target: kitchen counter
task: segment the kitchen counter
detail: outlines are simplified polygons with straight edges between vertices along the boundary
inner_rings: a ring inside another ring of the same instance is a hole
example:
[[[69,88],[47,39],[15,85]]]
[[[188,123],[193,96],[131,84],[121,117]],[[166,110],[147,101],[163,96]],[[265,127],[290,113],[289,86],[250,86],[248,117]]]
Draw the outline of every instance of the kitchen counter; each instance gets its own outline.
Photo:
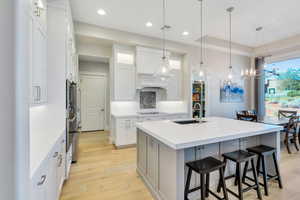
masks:
[[[186,179],[187,169],[184,163],[212,156],[221,160],[222,154],[262,144],[274,147],[280,152],[280,131],[283,127],[264,124],[217,117],[210,117],[205,119],[206,123],[181,125],[169,120],[155,121],[147,121],[137,124],[137,171],[155,199],[160,200],[184,200],[184,187]],[[226,175],[230,175],[235,173],[235,166],[230,161],[227,165]],[[214,172],[211,176],[211,185],[217,186],[219,178]],[[192,188],[199,185],[197,175],[193,173],[192,181]],[[189,195],[190,199],[200,199],[199,190]],[[270,171],[273,172],[273,165],[268,165]],[[278,161],[281,153],[277,153]]]
[[[260,123],[256,123],[244,121],[240,121],[231,119],[216,117],[205,118],[205,123],[183,125],[177,124],[172,121],[168,120],[160,121],[150,121],[139,123],[137,123],[137,128],[138,128],[168,146],[176,150],[181,149],[202,145],[214,143],[246,137],[254,136],[259,135],[270,132],[277,132],[283,129],[281,126],[277,126]]]

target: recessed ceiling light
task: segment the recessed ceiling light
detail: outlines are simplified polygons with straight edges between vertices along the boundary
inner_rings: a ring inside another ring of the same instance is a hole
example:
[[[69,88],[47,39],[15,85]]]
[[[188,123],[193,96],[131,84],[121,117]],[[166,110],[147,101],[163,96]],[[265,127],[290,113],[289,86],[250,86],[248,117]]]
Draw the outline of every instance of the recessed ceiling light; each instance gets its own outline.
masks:
[[[103,16],[107,14],[105,10],[104,9],[100,9],[96,12],[100,15]]]
[[[189,32],[187,31],[185,31],[181,34],[184,36],[188,36],[189,34]]]
[[[146,25],[148,27],[152,27],[154,25],[150,22],[147,22]]]

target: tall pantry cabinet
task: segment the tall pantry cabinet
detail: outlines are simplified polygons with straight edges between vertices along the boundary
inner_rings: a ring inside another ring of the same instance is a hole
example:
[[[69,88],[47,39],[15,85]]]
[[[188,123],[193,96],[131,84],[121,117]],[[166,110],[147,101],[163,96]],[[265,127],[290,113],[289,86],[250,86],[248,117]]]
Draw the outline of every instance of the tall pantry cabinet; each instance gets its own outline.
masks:
[[[32,0],[32,2],[29,19],[30,21],[30,36],[29,40],[31,45],[30,53],[31,53],[30,59],[31,64],[30,75],[30,99],[31,105],[36,105],[43,104],[47,102],[47,2],[44,0]]]

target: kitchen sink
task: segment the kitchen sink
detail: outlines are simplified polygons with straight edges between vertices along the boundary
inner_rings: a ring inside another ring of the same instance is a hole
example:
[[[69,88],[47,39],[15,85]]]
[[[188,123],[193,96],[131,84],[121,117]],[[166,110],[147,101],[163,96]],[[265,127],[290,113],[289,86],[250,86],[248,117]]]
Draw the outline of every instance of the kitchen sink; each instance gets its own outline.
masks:
[[[204,123],[207,121],[201,121],[201,122],[198,120],[182,120],[178,121],[175,121],[173,122],[181,125],[194,124]]]

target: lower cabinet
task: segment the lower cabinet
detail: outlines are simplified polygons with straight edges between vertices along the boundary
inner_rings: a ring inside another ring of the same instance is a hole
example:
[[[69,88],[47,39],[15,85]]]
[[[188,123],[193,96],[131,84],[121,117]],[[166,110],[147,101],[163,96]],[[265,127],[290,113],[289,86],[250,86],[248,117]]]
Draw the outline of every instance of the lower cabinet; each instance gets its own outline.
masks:
[[[40,167],[36,172],[31,181],[31,200],[45,200],[49,199],[47,197],[48,181],[48,173],[49,167],[46,162],[43,162]]]
[[[64,137],[63,139],[59,139],[45,159],[34,174],[31,180],[31,200],[58,200],[59,198],[62,185],[65,179],[65,153],[66,155],[65,147],[66,143]]]
[[[141,170],[142,174],[145,174],[147,179],[153,190],[157,190],[158,188],[158,178],[159,171],[158,166],[159,160],[159,143],[153,138],[146,135],[142,133],[138,133],[138,140],[137,145],[141,148],[136,148],[138,149],[137,156],[138,154],[137,161],[138,169]]]
[[[148,137],[147,139],[148,143],[147,160],[147,173],[148,179],[153,188],[157,189],[158,185],[158,143],[155,139]]]
[[[159,116],[152,116],[132,117],[125,117],[127,118],[121,117],[112,117],[111,123],[112,125],[111,132],[112,130],[112,140],[116,147],[122,147],[130,145],[133,145],[137,143],[136,132],[137,131],[136,127],[136,123],[147,121],[164,120],[171,120],[188,118],[188,114],[169,114],[171,115]]]
[[[113,122],[115,122],[115,130],[114,128],[115,134],[115,145],[118,147],[123,147],[129,145],[136,144],[136,129],[135,125],[137,121],[136,118],[119,118],[121,119],[117,119]]]

